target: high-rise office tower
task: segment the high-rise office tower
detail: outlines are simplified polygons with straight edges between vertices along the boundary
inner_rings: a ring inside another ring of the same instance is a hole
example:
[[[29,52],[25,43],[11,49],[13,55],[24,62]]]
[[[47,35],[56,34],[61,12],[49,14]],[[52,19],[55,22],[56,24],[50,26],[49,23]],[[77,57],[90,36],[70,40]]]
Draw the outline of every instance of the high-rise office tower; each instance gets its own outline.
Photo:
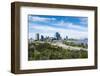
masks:
[[[36,40],[39,40],[39,33],[37,33],[36,36]]]
[[[66,41],[68,38],[68,36],[66,36]]]
[[[41,41],[45,40],[44,39],[44,36],[42,34],[41,36]]]
[[[57,33],[56,31],[55,36],[58,41],[59,39],[60,41],[61,37],[58,31]]]

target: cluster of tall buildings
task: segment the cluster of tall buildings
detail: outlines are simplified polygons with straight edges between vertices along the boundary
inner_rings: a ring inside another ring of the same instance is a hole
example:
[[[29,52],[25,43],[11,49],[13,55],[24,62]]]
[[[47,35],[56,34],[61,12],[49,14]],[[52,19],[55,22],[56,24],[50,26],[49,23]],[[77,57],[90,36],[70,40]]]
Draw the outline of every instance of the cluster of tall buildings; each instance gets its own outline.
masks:
[[[35,40],[39,40],[43,41],[48,40],[48,41],[53,40],[61,40],[62,38],[59,32],[56,32],[54,36],[55,37],[48,37],[50,36],[44,37],[45,36],[38,34],[40,33],[36,33],[36,36]],[[65,39],[68,39],[68,37],[67,35]]]
[[[35,41],[36,40],[42,40],[43,41],[44,40],[44,36],[42,35],[40,36],[38,32],[36,35]]]
[[[29,39],[29,43],[31,43],[35,40],[38,41],[44,41],[53,42],[51,41],[58,42],[56,41],[62,42],[63,40],[69,40],[67,41],[69,42],[72,42],[77,45],[77,44],[81,44],[86,45],[88,44],[88,39],[87,38],[83,39],[74,39],[70,40],[67,39],[71,39],[67,37],[69,36],[66,35],[64,39],[62,39],[62,38],[59,32],[56,32],[54,35],[54,37],[46,36],[44,38],[44,35],[41,35],[38,33],[37,32],[34,40],[32,38]]]

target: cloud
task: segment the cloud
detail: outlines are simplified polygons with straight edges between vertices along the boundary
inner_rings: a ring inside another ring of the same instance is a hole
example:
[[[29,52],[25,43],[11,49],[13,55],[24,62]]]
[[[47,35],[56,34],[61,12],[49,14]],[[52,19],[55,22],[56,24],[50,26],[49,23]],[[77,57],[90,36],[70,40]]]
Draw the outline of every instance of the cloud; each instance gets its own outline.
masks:
[[[36,21],[43,22],[47,21],[56,20],[55,18],[48,18],[36,16],[30,16],[31,19],[29,20]]]
[[[88,18],[81,18],[80,20],[80,24],[87,25],[88,23]]]
[[[71,29],[74,29],[82,31],[87,31],[89,29],[86,27],[81,26],[83,25],[77,25],[73,23],[69,22],[64,22],[63,20],[61,21],[57,22],[59,23],[54,24],[54,25],[63,27]]]
[[[80,31],[71,29],[63,28],[59,28],[48,26],[39,25],[33,24],[33,26],[31,27],[33,30],[34,31],[30,32],[30,34],[29,39],[31,36],[31,32],[32,34],[33,36],[31,37],[35,37],[36,32],[37,33],[40,33],[41,35],[53,37],[52,36],[54,37],[55,32],[59,32],[61,34],[62,38],[65,38],[66,34],[69,38],[77,38],[78,39],[83,38],[87,38],[88,36],[88,35],[87,31]]]
[[[53,18],[48,17],[47,19],[47,17],[35,16],[29,16],[29,20],[31,20],[33,22],[38,22],[36,23],[41,22],[48,24],[47,23],[49,24],[47,25],[52,25],[58,27],[62,27],[66,28],[79,30],[82,31],[87,31],[88,30],[87,26],[88,22],[88,18],[80,18],[80,20],[79,24],[75,24],[74,22],[69,22],[62,20],[57,21],[57,19],[52,17]],[[87,27],[82,26],[85,25]]]
[[[78,30],[83,31],[88,31],[88,28],[86,27],[84,27],[80,25],[75,25],[71,23],[71,24],[68,25],[69,28]]]

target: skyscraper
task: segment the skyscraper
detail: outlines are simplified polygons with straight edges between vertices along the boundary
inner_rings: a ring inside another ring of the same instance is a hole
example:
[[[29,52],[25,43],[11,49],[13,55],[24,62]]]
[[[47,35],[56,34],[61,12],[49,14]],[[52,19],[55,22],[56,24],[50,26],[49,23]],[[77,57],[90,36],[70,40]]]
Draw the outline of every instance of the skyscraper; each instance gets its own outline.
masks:
[[[42,34],[41,36],[41,41],[45,40],[44,39],[44,36]]]
[[[36,40],[39,40],[39,33],[36,33]]]
[[[61,39],[61,37],[59,33],[57,31],[55,34],[56,39],[59,40]]]
[[[66,41],[68,38],[68,36],[66,36]]]

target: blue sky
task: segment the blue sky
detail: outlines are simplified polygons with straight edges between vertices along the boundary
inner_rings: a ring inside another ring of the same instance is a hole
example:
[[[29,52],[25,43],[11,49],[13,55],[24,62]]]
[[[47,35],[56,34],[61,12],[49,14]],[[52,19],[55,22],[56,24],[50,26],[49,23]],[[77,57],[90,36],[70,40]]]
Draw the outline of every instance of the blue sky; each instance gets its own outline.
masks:
[[[29,32],[29,38],[31,38],[35,39],[35,35],[36,33],[40,33],[40,35],[48,36],[53,37],[54,37],[55,32],[59,32],[61,34],[62,38],[66,37],[66,35],[70,38],[74,38],[78,39],[83,38],[87,38],[88,36],[88,19],[87,17],[83,17],[67,16],[61,16],[45,15],[28,15],[28,24],[29,30],[28,28]]]

